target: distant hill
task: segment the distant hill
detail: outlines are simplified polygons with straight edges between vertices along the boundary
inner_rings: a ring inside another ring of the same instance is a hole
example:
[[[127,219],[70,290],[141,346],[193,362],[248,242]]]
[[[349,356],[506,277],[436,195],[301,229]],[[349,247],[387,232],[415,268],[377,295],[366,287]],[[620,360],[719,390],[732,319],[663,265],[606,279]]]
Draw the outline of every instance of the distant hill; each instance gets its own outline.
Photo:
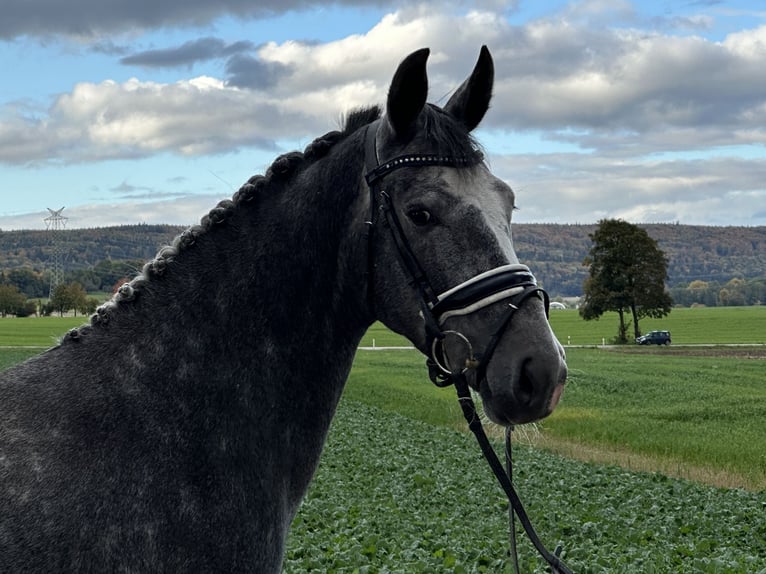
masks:
[[[642,226],[669,258],[669,286],[685,286],[694,280],[717,282],[723,284],[734,278],[749,279],[766,278],[766,227],[720,227],[671,224],[646,224]],[[589,235],[595,231],[597,225],[516,224],[513,226],[514,244],[519,259],[529,266],[552,295],[573,296],[582,294],[582,284],[589,271],[582,264],[592,245]]]
[[[154,257],[160,247],[169,243],[186,228],[180,226],[139,224],[111,227],[63,230],[58,232],[58,243],[64,256],[65,269],[70,270],[91,267],[104,260],[148,260]],[[51,232],[43,230],[20,230],[18,231],[0,231],[0,269],[30,268],[36,271],[44,270],[51,254]]]
[[[714,281],[723,284],[735,277],[745,279],[766,277],[766,227],[719,227],[659,224],[642,225],[669,257],[669,282],[671,286],[686,285],[693,280]],[[543,286],[554,296],[580,296],[587,269],[581,264],[592,245],[588,235],[595,230],[595,225],[515,224],[513,228],[515,247],[520,260],[531,268]],[[142,224],[125,226],[61,231],[59,243],[65,256],[65,269],[72,270],[92,267],[101,261],[150,260],[160,247],[171,242],[184,228],[179,226]],[[26,268],[38,271],[44,270],[51,251],[49,232],[41,230],[0,231],[0,270]]]

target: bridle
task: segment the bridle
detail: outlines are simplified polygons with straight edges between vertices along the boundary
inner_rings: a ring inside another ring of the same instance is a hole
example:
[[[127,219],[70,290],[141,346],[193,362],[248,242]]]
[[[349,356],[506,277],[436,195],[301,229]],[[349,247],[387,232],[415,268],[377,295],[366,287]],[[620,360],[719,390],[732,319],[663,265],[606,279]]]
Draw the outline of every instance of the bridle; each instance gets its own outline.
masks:
[[[560,546],[553,554],[545,548],[531,524],[511,481],[511,426],[506,433],[506,454],[507,470],[503,468],[484,431],[471,396],[466,375],[471,370],[475,371],[477,386],[486,379],[486,369],[502,336],[508,328],[515,313],[531,296],[539,296],[543,301],[547,317],[549,309],[549,296],[538,284],[527,266],[518,264],[504,265],[479,274],[442,293],[435,292],[408,240],[389,195],[380,184],[384,177],[396,170],[405,167],[442,166],[456,168],[468,168],[481,163],[484,159],[478,151],[469,157],[427,154],[400,155],[381,164],[377,150],[377,133],[381,119],[366,126],[365,139],[365,178],[370,194],[370,215],[366,223],[368,227],[368,298],[371,305],[374,301],[372,290],[374,268],[373,249],[376,214],[385,220],[401,261],[418,293],[427,342],[429,376],[434,384],[441,387],[454,385],[465,418],[493,472],[509,499],[511,527],[510,541],[514,567],[518,574],[518,564],[513,517],[515,513],[534,546],[550,566],[553,574],[573,574],[559,558]],[[442,324],[450,317],[470,314],[500,301],[507,301],[506,310],[483,352],[476,354],[470,341],[465,335],[456,331],[442,329]],[[469,356],[462,365],[451,365],[443,344],[450,337],[455,337],[464,344]]]

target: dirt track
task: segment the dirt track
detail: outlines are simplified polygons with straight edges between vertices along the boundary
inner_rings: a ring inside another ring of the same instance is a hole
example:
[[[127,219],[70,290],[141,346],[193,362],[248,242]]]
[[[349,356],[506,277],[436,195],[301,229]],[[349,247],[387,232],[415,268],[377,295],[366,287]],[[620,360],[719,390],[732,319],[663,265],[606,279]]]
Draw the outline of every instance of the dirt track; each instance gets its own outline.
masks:
[[[760,360],[766,360],[766,345],[752,346],[717,345],[713,346],[701,345],[694,345],[674,346],[669,346],[620,347],[612,347],[611,350],[628,354],[641,354],[645,353],[681,356],[720,357],[725,357]]]

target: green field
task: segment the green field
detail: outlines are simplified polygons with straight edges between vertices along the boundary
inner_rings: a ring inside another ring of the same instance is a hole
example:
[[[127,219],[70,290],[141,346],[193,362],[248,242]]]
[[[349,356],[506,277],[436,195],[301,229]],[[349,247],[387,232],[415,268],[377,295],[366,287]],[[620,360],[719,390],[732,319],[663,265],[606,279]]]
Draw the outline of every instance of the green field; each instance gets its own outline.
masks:
[[[766,344],[766,306],[746,307],[675,308],[668,316],[661,319],[646,318],[640,321],[641,332],[645,333],[652,330],[671,330],[673,344],[707,344],[711,343],[742,344]],[[596,321],[583,321],[576,310],[551,310],[550,321],[554,331],[562,344],[581,345],[601,345],[603,340],[608,344],[617,334],[618,320],[616,313],[608,313]]]
[[[567,348],[570,377],[565,396],[555,414],[524,434],[532,444],[573,457],[616,463],[629,468],[657,470],[672,476],[682,476],[718,485],[766,489],[766,426],[760,423],[766,419],[766,348],[682,347],[674,345],[667,347]],[[346,392],[348,398],[436,425],[463,429],[462,419],[452,389],[438,389],[428,381],[423,357],[416,351],[377,351],[359,351]],[[766,307],[677,309],[662,324],[674,332],[674,341],[686,337],[693,343],[743,343],[763,334]],[[82,318],[47,318],[0,319],[0,357],[0,368],[23,359],[39,350],[7,347],[47,347],[70,328],[82,323]],[[556,333],[573,332],[578,340],[595,340],[599,322],[583,322],[575,311],[555,311],[551,317]],[[367,333],[361,346],[401,346],[409,343],[376,323]]]
[[[640,323],[642,333],[657,329],[671,331],[673,343],[677,345],[690,344],[766,344],[766,306],[744,307],[676,308],[664,319],[643,319]],[[618,321],[616,313],[608,313],[596,321],[583,321],[576,310],[551,310],[550,321],[555,334],[564,345],[586,345],[590,346],[608,344],[616,336]],[[372,346],[374,338],[376,346],[397,346],[410,344],[407,340],[392,333],[379,324],[374,324],[363,339],[362,346]]]
[[[582,445],[607,452],[623,465],[662,471],[667,474],[697,479],[725,486],[746,486],[766,490],[766,385],[766,348],[730,348],[718,347],[688,350],[655,348],[651,349],[570,349],[567,354],[570,373],[567,391],[559,409],[541,425],[544,440],[554,448],[560,440],[574,448],[560,450],[578,455],[578,445]]]
[[[552,416],[535,426],[522,428],[517,434],[533,444],[577,458],[607,462],[641,470],[658,470],[672,476],[680,476],[722,486],[766,489],[766,418],[766,349],[744,348],[733,351],[715,347],[699,355],[664,353],[665,349],[633,349],[629,352],[606,349],[568,349],[570,376],[564,399]],[[351,399],[433,424],[463,429],[462,416],[452,389],[437,389],[428,380],[422,357],[415,351],[359,351],[345,393]]]
[[[642,332],[657,329],[671,330],[674,344],[766,344],[766,306],[748,307],[677,308],[663,319],[645,319],[640,322]],[[70,329],[88,321],[86,317],[32,317],[19,319],[11,317],[0,319],[0,346],[50,346],[60,336]],[[551,310],[550,320],[553,330],[564,345],[601,345],[604,340],[608,344],[617,332],[617,315],[610,312],[597,321],[585,321],[580,318],[577,310]],[[368,331],[361,342],[361,346],[405,346],[411,345],[405,338],[393,333],[377,322]]]
[[[310,572],[351,573],[463,574],[472,573],[512,574],[513,570],[509,559],[507,503],[470,435],[428,424],[344,397],[334,420],[319,469],[290,532],[284,572],[290,574]],[[595,465],[562,458],[536,448],[516,447],[514,481],[538,533],[550,549],[561,543],[567,564],[578,574],[766,574],[766,492],[718,489],[683,480],[671,480],[657,474],[628,472],[614,466]],[[519,535],[520,572],[534,574],[549,572],[526,539]]]
[[[517,430],[515,483],[543,540],[551,547],[561,542],[568,564],[578,573],[701,573],[766,574],[766,367],[766,347],[666,347],[568,348],[569,386],[556,413],[538,425]],[[424,573],[513,572],[507,556],[507,515],[503,498],[464,423],[452,388],[438,389],[428,381],[423,357],[415,350],[387,351],[359,351],[316,477],[291,530],[284,572],[290,574],[310,571],[342,573],[403,572]],[[678,310],[656,327],[687,335],[691,343],[741,343],[740,333],[763,334],[764,308]],[[23,346],[45,347],[82,319],[0,319],[0,369],[41,351]],[[551,317],[558,335],[566,327],[579,338],[598,337],[598,323],[581,322],[574,311],[558,311]],[[379,325],[373,325],[362,346],[397,346],[409,344]],[[541,573],[548,571],[526,541],[519,542],[522,572]],[[597,465],[576,459],[601,461]]]
[[[0,318],[0,347],[36,347],[47,348],[56,344],[58,339],[69,330],[87,322],[88,317],[34,317],[18,318],[12,317]]]

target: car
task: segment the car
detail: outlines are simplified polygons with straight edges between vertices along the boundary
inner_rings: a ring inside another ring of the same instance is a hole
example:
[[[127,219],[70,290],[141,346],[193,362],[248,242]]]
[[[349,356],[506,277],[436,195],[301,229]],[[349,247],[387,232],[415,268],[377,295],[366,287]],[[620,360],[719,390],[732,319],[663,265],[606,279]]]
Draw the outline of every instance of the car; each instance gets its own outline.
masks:
[[[655,330],[636,338],[636,343],[640,345],[656,344],[659,345],[667,345],[671,344],[671,335],[669,331],[661,330]]]

